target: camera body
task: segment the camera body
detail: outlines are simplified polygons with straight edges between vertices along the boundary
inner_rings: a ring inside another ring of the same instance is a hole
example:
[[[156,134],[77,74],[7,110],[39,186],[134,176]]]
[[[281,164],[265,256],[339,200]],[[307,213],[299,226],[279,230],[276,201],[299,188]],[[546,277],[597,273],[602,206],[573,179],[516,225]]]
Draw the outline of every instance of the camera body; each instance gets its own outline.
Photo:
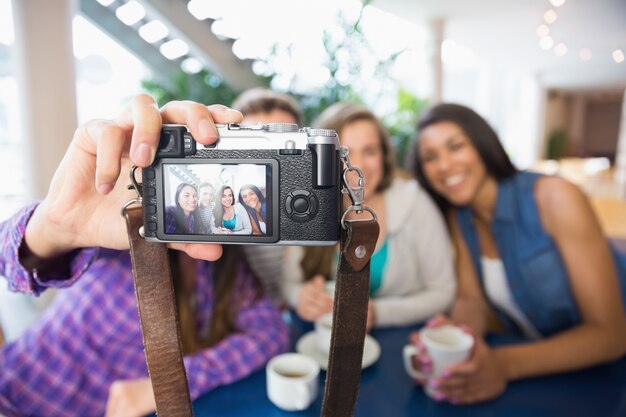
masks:
[[[334,245],[339,241],[341,214],[341,165],[339,140],[335,131],[324,129],[300,128],[294,124],[263,124],[248,126],[236,124],[217,124],[219,139],[212,145],[198,144],[184,125],[163,125],[157,153],[151,166],[142,170],[143,184],[142,188],[144,224],[143,233],[146,240],[160,242],[206,242],[242,244],[307,245],[315,246]]]

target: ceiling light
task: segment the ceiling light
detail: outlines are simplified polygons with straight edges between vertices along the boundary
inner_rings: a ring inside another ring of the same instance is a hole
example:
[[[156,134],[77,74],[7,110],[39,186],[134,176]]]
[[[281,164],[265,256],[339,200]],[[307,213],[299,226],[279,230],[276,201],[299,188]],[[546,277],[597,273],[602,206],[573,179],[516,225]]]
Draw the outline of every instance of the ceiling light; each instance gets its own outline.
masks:
[[[239,32],[237,23],[232,21],[226,21],[223,19],[219,19],[214,22],[211,26],[211,31],[218,37],[235,39],[239,38]]]
[[[550,24],[554,23],[557,19],[558,16],[557,15],[555,11],[551,9],[550,9],[544,13],[544,19],[546,23]]]
[[[565,55],[566,54],[568,50],[565,44],[563,43],[559,43],[554,47],[554,51],[556,55],[560,57]]]
[[[208,18],[215,19],[222,17],[223,13],[223,8],[220,4],[221,2],[208,1],[204,0],[190,0],[187,6],[189,13],[193,15],[196,19],[200,20],[204,20]]]
[[[624,61],[625,57],[623,51],[619,49],[618,49],[614,51],[613,50],[612,56],[616,63],[621,63]]]
[[[202,64],[198,59],[193,57],[189,57],[182,62],[181,67],[183,71],[189,74],[194,74],[198,73],[203,69],[203,65]]]
[[[545,36],[541,38],[539,42],[540,47],[545,50],[549,50],[554,44],[554,43],[553,39],[549,36]]]
[[[549,35],[550,31],[549,27],[545,24],[541,24],[543,25],[538,26],[536,30],[537,35],[540,37],[544,37]]]
[[[591,59],[592,58],[592,54],[590,50],[588,48],[584,48],[580,50],[579,55],[580,59],[584,61],[587,61]]]
[[[107,7],[112,4],[115,0],[97,0],[98,2],[99,3],[104,6]]]
[[[135,0],[132,0],[116,9],[115,13],[119,20],[120,20],[127,25],[131,26],[138,22],[145,17],[146,12],[143,6]]]
[[[187,44],[183,41],[179,39],[174,39],[160,45],[159,49],[162,55],[168,59],[173,60],[185,55],[189,52],[189,48]]]
[[[168,35],[169,31],[167,27],[161,22],[157,20],[154,20],[140,27],[138,31],[139,35],[146,41],[150,43],[154,43],[164,38]]]
[[[558,7],[562,6],[565,2],[567,0],[550,0],[550,2],[554,7]]]

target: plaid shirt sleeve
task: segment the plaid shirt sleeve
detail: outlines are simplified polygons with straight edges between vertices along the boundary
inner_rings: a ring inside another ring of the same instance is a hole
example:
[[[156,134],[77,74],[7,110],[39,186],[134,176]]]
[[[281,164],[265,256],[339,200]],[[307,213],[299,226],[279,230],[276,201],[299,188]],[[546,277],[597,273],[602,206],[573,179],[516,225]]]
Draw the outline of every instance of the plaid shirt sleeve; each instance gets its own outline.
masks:
[[[34,203],[21,209],[9,219],[0,224],[0,240],[5,243],[0,253],[0,274],[8,279],[8,286],[11,291],[29,293],[38,295],[48,287],[66,287],[71,285],[82,275],[92,262],[97,252],[97,248],[90,248],[77,250],[68,270],[52,273],[46,276],[41,276],[36,269],[28,271],[20,264],[19,255],[19,249],[23,241],[27,224],[38,203]]]
[[[216,387],[234,382],[243,378],[265,365],[270,358],[280,353],[287,351],[289,342],[289,331],[279,311],[266,297],[256,298],[257,292],[253,286],[251,276],[240,272],[234,290],[238,297],[239,307],[239,312],[236,318],[237,332],[230,335],[211,348],[193,354],[184,358],[191,396],[194,399]]]

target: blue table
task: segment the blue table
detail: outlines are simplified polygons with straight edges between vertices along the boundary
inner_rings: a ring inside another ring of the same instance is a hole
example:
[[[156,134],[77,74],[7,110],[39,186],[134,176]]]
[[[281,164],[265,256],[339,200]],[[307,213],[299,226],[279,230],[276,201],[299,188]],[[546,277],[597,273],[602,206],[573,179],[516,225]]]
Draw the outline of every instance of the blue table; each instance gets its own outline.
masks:
[[[456,406],[445,403],[437,403],[425,396],[421,388],[413,384],[403,369],[401,351],[410,332],[418,327],[373,330],[372,335],[381,345],[381,357],[375,364],[363,370],[355,416],[362,417],[442,416],[552,417],[557,416],[626,417],[626,359],[579,372],[525,380],[511,383],[503,396],[489,403],[467,406]],[[320,416],[325,371],[320,374],[320,395],[308,410],[301,412],[288,412],[280,410],[269,401],[266,394],[265,370],[263,369],[232,385],[221,387],[194,401],[195,416],[266,417]],[[292,349],[300,336],[311,329],[311,325],[296,319],[292,323]],[[488,339],[491,344],[503,344],[512,340],[501,336],[492,336]]]

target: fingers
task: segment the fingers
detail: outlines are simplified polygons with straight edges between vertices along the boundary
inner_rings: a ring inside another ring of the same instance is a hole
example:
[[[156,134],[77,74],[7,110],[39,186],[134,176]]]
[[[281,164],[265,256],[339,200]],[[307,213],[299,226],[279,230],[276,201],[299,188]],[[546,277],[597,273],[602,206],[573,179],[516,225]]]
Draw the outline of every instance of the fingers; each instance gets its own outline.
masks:
[[[120,174],[121,166],[121,156],[126,145],[125,134],[123,130],[109,121],[101,121],[86,125],[87,131],[90,137],[97,137],[96,165],[95,186],[99,193],[105,195],[109,193],[113,188]]]
[[[422,351],[422,352],[412,356],[412,364],[415,369],[423,373],[428,374],[432,373],[433,369],[432,360],[426,353]]]
[[[208,106],[209,111],[216,123],[238,123],[242,121],[243,117],[242,113],[238,111],[219,104]]]
[[[418,343],[421,343],[420,332],[418,331],[414,332],[412,332],[409,336],[409,340],[410,344],[414,345],[418,345]]]
[[[300,292],[297,309],[300,316],[307,320],[314,320],[318,318],[322,315],[331,311],[332,311],[332,297],[325,293],[323,289],[323,283],[321,290],[316,283],[312,280],[305,285]]]
[[[205,144],[214,143],[218,134],[214,123],[239,123],[243,118],[241,113],[222,105],[213,105],[208,107],[201,104],[189,101],[175,101],[168,103],[159,110],[154,99],[148,95],[142,94],[135,97],[123,112],[114,121],[127,133],[132,132],[132,138],[130,148],[130,156],[134,164],[140,167],[148,167],[152,162],[157,149],[162,123],[186,124],[191,133],[198,142]]]
[[[425,326],[429,328],[442,326],[446,324],[453,324],[452,320],[451,320],[445,316],[440,314],[439,314],[434,317],[428,320]]]
[[[178,250],[186,252],[190,257],[197,259],[203,259],[209,261],[216,261],[221,257],[222,253],[222,249],[221,245],[213,244],[187,243],[170,243],[167,247]]]
[[[236,123],[241,121],[243,117],[241,113],[222,105],[213,105],[208,107],[201,104],[188,101],[173,101],[162,107],[161,112],[164,122],[169,123],[186,124],[195,140],[203,144],[208,144],[213,142],[217,139],[218,133],[214,123]]]
[[[146,94],[142,94],[135,97],[127,107],[114,121],[123,129],[128,132],[132,131],[132,138],[130,148],[130,156],[134,164],[140,167],[145,167],[149,166],[154,158],[158,144],[162,122],[160,114],[154,99]]]

